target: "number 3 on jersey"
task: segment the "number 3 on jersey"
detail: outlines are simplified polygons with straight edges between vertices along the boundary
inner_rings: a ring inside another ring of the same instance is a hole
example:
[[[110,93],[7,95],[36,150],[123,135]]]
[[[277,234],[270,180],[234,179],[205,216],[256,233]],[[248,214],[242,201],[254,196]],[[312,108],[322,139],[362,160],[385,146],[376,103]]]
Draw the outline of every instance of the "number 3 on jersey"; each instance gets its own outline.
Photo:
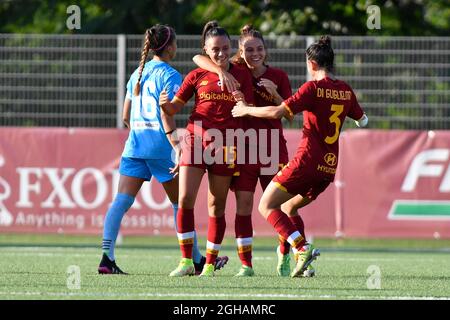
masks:
[[[339,119],[339,115],[343,112],[344,108],[344,105],[332,104],[331,107],[331,111],[335,111],[334,112],[330,117],[329,119],[330,123],[334,123],[336,125],[335,128],[335,134],[331,137],[327,136],[325,139],[326,144],[332,144],[336,142],[339,136],[340,129],[341,125],[341,120]]]

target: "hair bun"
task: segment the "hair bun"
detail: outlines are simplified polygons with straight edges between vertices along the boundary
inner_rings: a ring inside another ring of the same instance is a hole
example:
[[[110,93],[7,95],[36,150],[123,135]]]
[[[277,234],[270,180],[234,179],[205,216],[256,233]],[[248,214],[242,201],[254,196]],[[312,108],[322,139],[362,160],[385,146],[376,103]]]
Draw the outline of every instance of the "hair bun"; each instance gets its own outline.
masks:
[[[325,45],[331,47],[331,38],[327,35],[323,36],[321,36],[318,42],[321,45]]]
[[[241,35],[244,35],[249,33],[253,30],[254,30],[253,26],[251,24],[247,24],[241,28]]]
[[[205,28],[210,29],[219,27],[219,24],[217,20],[214,20],[210,21],[205,24]]]

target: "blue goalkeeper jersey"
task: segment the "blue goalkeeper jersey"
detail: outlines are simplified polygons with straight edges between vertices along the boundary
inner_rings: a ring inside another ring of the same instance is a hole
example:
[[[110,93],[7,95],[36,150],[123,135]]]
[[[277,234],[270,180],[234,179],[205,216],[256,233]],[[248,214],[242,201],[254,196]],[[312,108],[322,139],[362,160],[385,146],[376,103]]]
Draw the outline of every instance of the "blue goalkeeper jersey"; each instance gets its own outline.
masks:
[[[122,156],[127,157],[150,159],[164,159],[171,158],[172,147],[165,134],[161,117],[162,110],[159,106],[159,96],[164,88],[171,99],[178,90],[182,82],[182,78],[181,74],[168,64],[164,62],[151,60],[145,64],[142,74],[141,83],[141,92],[139,96],[133,96],[134,87],[138,79],[138,70],[134,71],[127,84],[127,89],[126,98],[131,100],[130,125],[130,131]]]

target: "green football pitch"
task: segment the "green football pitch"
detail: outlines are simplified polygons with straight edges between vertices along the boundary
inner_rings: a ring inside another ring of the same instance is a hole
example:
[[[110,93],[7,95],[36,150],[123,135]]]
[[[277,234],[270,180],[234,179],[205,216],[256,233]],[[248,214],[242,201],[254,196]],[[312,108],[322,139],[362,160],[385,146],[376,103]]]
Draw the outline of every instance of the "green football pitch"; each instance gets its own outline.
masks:
[[[255,238],[253,260],[256,275],[250,278],[234,278],[240,266],[233,239],[225,239],[221,253],[230,257],[229,263],[212,278],[187,277],[181,278],[168,278],[169,272],[176,267],[180,256],[176,241],[173,237],[126,237],[116,251],[116,258],[119,266],[131,275],[97,275],[97,268],[101,254],[100,245],[101,239],[97,237],[11,235],[3,233],[0,237],[0,299],[127,299],[216,300],[254,300],[353,299],[450,299],[450,240],[356,240],[314,239],[315,246],[321,249],[321,256],[314,263],[317,273],[315,278],[283,278],[276,275],[275,238]],[[200,238],[200,246],[204,249],[205,239]]]

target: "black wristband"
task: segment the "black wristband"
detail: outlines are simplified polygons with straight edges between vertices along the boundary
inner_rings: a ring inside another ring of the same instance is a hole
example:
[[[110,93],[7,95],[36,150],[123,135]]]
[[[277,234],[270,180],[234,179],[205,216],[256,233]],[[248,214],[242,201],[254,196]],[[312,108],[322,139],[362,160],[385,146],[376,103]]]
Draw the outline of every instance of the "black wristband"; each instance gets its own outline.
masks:
[[[171,134],[175,131],[175,129],[170,131],[169,131],[165,133],[166,135]]]

